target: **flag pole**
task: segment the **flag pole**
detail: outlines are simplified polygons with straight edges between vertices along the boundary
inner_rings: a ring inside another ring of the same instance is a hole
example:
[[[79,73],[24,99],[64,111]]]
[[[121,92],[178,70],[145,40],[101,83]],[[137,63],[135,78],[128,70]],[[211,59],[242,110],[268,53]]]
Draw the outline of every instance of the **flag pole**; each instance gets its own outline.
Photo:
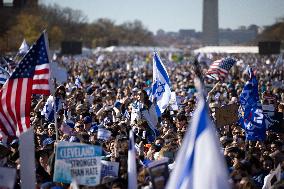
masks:
[[[58,132],[58,128],[57,117],[57,113],[56,108],[57,110],[56,105],[56,101],[55,103],[56,99],[55,94],[54,96],[54,108],[53,106],[54,110],[54,115],[55,127],[56,137],[56,141],[57,143],[59,139]]]
[[[56,99],[56,91],[54,90],[53,92],[54,104],[53,109],[54,107],[54,118],[56,137],[56,142],[58,142],[59,138],[58,128],[57,115]],[[56,84],[56,80],[57,79],[53,78],[54,84],[54,88],[55,90]]]
[[[204,99],[206,99],[207,93],[204,82],[204,78],[202,74],[201,70],[197,57],[195,57],[194,60],[194,70],[195,74],[200,81],[200,85],[202,86],[200,86],[202,89],[202,95]]]
[[[21,188],[24,189],[32,189],[36,188],[35,183],[36,185],[36,181],[35,168],[36,170],[35,163],[35,151],[34,136],[34,132],[33,127],[30,127],[27,131],[21,134],[19,138],[19,142],[20,162],[20,168],[21,184]]]

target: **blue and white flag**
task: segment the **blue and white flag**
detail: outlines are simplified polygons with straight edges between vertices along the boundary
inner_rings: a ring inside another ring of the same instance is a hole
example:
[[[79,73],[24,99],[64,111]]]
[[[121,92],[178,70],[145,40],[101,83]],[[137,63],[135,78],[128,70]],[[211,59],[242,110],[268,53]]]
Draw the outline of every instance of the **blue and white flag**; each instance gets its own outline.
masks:
[[[4,85],[6,81],[10,76],[9,72],[4,69],[5,68],[0,67],[0,84]]]
[[[258,88],[258,82],[251,68],[248,68],[248,72],[250,77],[250,80],[246,83],[240,96],[240,104],[242,111],[242,115],[240,115],[240,117],[239,122],[246,133],[246,140],[251,140],[255,141],[257,140],[264,141],[265,139],[266,134],[266,129],[263,112],[261,104],[259,99]]]
[[[78,88],[82,88],[82,82],[80,78],[80,76],[76,76],[75,81],[75,86]]]
[[[157,106],[156,110],[159,117],[162,113],[163,113],[169,104],[171,95],[170,85],[170,81],[169,76],[157,52],[155,52],[153,58],[153,76],[152,95],[152,99],[156,98]]]
[[[165,188],[167,189],[226,189],[230,188],[228,180],[228,173],[224,158],[221,152],[220,145],[216,136],[216,132],[212,122],[211,121],[208,114],[208,109],[204,98],[200,97],[198,104],[193,116],[190,127],[186,134],[181,147],[178,153],[175,163],[176,163]]]
[[[137,189],[137,178],[136,161],[136,153],[134,139],[134,134],[132,130],[129,131],[129,135],[128,158],[128,189]]]
[[[54,98],[54,97],[50,95],[46,102],[44,107],[42,111],[42,115],[44,115],[46,120],[50,122],[54,122],[54,104],[57,112],[63,108],[63,101],[59,98]]]
[[[280,54],[277,59],[275,64],[277,65],[275,66],[282,66],[284,62],[283,59],[282,54]]]
[[[19,53],[20,55],[24,55],[28,52],[29,48],[29,47],[25,39],[24,39],[19,49]]]

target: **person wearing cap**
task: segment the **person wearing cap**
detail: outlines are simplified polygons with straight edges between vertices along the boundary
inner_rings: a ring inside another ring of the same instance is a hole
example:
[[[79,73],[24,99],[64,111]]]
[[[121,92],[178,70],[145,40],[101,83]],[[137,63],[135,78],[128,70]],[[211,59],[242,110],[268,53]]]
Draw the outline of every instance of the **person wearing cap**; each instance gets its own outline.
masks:
[[[76,122],[75,127],[74,128],[76,133],[82,132],[84,129],[84,125],[80,122]]]
[[[48,128],[47,133],[48,137],[53,138],[55,140],[56,139],[55,128],[55,124],[54,123],[50,123],[47,128]]]
[[[39,150],[43,150],[47,152],[49,156],[52,152],[53,154],[54,148],[54,144],[55,140],[52,138],[47,138],[43,140],[42,144],[42,148]]]
[[[86,116],[86,118],[85,116],[83,120],[84,126],[84,130],[89,133],[90,132],[92,133],[98,130],[97,124],[92,122],[92,118],[90,116]]]

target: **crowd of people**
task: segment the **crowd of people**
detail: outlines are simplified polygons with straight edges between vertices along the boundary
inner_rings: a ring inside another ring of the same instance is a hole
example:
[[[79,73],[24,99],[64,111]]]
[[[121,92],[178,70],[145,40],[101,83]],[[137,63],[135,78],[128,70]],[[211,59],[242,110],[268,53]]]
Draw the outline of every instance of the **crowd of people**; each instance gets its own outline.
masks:
[[[119,172],[118,177],[107,177],[101,178],[101,184],[91,188],[104,189],[128,188],[127,161],[129,130],[133,129],[135,136],[135,146],[137,154],[137,177],[139,188],[153,188],[147,167],[149,163],[167,157],[169,162],[169,172],[175,167],[175,158],[186,132],[191,125],[190,121],[197,102],[197,91],[194,85],[195,71],[192,54],[180,53],[181,59],[177,62],[171,61],[169,53],[160,52],[161,58],[170,77],[171,85],[171,91],[175,92],[178,108],[172,108],[175,102],[171,102],[165,111],[159,118],[154,132],[145,118],[144,110],[150,111],[153,103],[149,98],[149,92],[152,82],[152,62],[150,53],[107,53],[103,52],[91,56],[57,57],[56,62],[67,70],[68,76],[67,81],[60,83],[54,80],[55,90],[54,95],[46,96],[33,95],[31,106],[31,123],[35,133],[36,163],[36,180],[38,188],[68,188],[69,184],[53,182],[55,155],[55,146],[60,141],[76,142],[101,146],[103,150],[102,160],[119,162]],[[231,104],[238,104],[240,95],[245,83],[249,78],[246,69],[249,64],[254,69],[258,82],[260,100],[263,105],[269,105],[274,108],[269,112],[274,121],[272,126],[267,126],[265,141],[252,141],[246,140],[246,134],[238,122],[217,128],[221,146],[220,150],[224,155],[227,165],[232,188],[239,189],[258,189],[264,187],[265,177],[279,165],[284,169],[284,145],[283,141],[284,133],[284,65],[275,64],[277,56],[264,56],[256,54],[234,54],[233,57],[237,62],[223,81],[216,81],[204,76],[203,80],[208,93],[207,100],[213,122],[217,120],[215,112],[218,108]],[[19,141],[16,137],[1,145],[0,166],[17,168],[19,171]],[[207,59],[199,58],[200,71],[205,74],[209,66]],[[101,127],[111,133],[109,137],[104,139],[98,138],[98,131]],[[210,59],[215,60],[228,56],[227,54],[212,54]],[[274,188],[284,187],[281,181],[273,183]],[[18,174],[15,188],[20,188],[20,179]],[[53,104],[56,104],[56,121],[53,112]],[[283,181],[284,175],[280,175]]]

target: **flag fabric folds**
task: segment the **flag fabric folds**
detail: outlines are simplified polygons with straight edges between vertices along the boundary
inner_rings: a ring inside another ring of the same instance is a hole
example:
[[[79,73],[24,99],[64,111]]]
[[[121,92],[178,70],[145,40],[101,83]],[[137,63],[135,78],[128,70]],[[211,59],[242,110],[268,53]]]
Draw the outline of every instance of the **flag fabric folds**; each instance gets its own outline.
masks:
[[[205,101],[203,97],[200,97],[198,104],[193,116],[191,124],[186,134],[181,147],[176,158],[175,163],[176,163],[174,169],[171,174],[165,189],[210,189],[225,189],[230,188],[229,186],[227,169],[225,163],[218,140],[217,139],[215,128],[213,126],[208,114],[208,110]]]
[[[132,130],[130,130],[129,133],[129,138],[128,155],[128,189],[137,189],[137,179],[136,162],[136,154],[134,138],[134,134]]]
[[[76,76],[75,81],[75,86],[78,88],[82,88],[82,82],[80,78],[80,76]]]
[[[284,62],[283,59],[282,54],[280,54],[277,59],[275,63],[277,67],[278,66],[282,66]]]
[[[263,112],[261,104],[259,99],[258,88],[258,82],[251,68],[248,68],[248,73],[250,77],[250,79],[245,85],[241,93],[240,98],[240,104],[242,112],[240,116],[239,122],[246,133],[246,140],[250,140],[257,141],[255,140],[263,141],[265,140],[266,134],[266,129]]]
[[[44,31],[36,42],[30,49],[20,62],[2,88],[0,92],[0,128],[2,132],[7,135],[12,136],[19,135],[27,130],[30,126],[30,118],[31,98],[32,94],[49,94],[49,67],[48,48],[47,37]]]
[[[171,93],[170,86],[170,81],[169,76],[157,52],[155,52],[153,58],[153,76],[152,95],[151,93],[152,99],[156,98],[157,106],[156,110],[159,117],[162,113],[163,113],[169,104],[170,100]]]
[[[8,70],[7,72],[4,68],[0,67],[0,84],[4,85],[6,81],[10,76],[10,73],[9,75]]]
[[[232,58],[222,58],[224,59],[217,60],[212,63],[209,68],[206,74],[207,77],[217,80],[223,80],[227,75],[232,66],[236,63],[236,60]]]
[[[56,97],[50,95],[48,98],[42,111],[41,114],[44,115],[46,121],[50,122],[54,122],[54,111],[58,112],[59,110],[63,109],[63,102],[60,98],[56,98]]]
[[[24,39],[19,49],[19,53],[20,55],[24,55],[28,52],[29,48],[29,47],[25,39]]]

